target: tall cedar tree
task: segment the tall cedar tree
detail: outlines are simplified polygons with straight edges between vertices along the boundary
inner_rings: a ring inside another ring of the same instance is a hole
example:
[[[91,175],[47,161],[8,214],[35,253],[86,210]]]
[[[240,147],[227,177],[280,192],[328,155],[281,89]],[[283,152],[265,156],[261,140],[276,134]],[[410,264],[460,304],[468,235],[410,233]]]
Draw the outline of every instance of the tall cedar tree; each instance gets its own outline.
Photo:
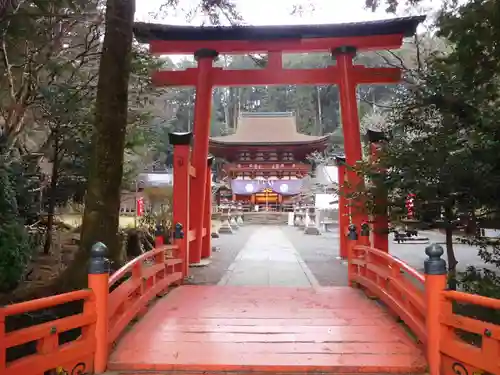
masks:
[[[122,263],[122,254],[118,231],[121,185],[123,174],[123,165],[128,109],[128,88],[131,66],[131,56],[135,7],[135,0],[107,0],[105,17],[106,25],[99,71],[99,77],[96,104],[95,124],[92,142],[93,149],[90,164],[81,239],[81,249],[74,264],[66,270],[67,276],[64,280],[70,283],[63,288],[80,286],[84,279],[85,267],[83,266],[88,258],[91,245],[99,241],[106,244],[110,251],[109,257],[116,264]]]
[[[113,261],[120,262],[121,258],[120,242],[117,233],[119,218],[121,183],[123,175],[123,163],[128,111],[128,88],[131,66],[131,56],[133,33],[133,25],[135,10],[135,0],[108,0],[106,7],[106,26],[100,65],[96,107],[95,127],[92,141],[93,145],[83,223],[81,246],[87,252],[95,242],[100,241],[104,242],[110,250],[110,257]]]

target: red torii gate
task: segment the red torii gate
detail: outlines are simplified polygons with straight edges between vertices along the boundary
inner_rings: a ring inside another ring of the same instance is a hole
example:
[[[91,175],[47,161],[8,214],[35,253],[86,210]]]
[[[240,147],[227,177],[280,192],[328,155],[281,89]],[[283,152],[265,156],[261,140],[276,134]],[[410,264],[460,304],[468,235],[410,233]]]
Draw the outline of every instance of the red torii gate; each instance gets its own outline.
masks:
[[[192,54],[198,63],[196,68],[190,68],[183,71],[159,71],[153,74],[153,83],[158,86],[196,86],[194,126],[194,142],[192,163],[196,171],[190,194],[186,188],[184,196],[175,196],[176,200],[191,200],[190,221],[196,234],[203,233],[204,215],[202,208],[206,206],[208,190],[206,186],[211,183],[207,177],[207,162],[213,86],[304,85],[335,84],[339,85],[346,164],[352,166],[362,159],[362,153],[356,90],[358,84],[395,83],[400,81],[400,70],[396,68],[370,68],[352,64],[357,51],[363,51],[400,48],[404,37],[412,36],[425,17],[419,16],[369,22],[326,25],[274,26],[259,27],[255,26],[206,27],[173,26],[143,23],[135,23],[134,30],[137,41],[150,44],[150,52],[157,55],[178,54]],[[282,53],[328,52],[335,57],[336,65],[320,69],[283,69]],[[213,67],[213,61],[221,54],[244,54],[266,53],[269,59],[265,68],[252,70],[229,70]],[[202,236],[198,235],[189,252],[190,263],[199,263],[202,255]],[[354,171],[347,169],[345,177],[352,187],[364,183]],[[352,222],[358,227],[368,219],[365,213],[356,210],[352,215]],[[180,221],[188,229],[186,221]]]

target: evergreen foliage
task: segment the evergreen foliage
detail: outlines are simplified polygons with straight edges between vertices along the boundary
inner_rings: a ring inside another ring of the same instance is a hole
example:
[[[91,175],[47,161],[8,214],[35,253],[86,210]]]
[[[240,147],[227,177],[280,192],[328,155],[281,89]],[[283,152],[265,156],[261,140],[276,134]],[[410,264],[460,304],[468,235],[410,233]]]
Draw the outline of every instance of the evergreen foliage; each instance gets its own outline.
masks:
[[[455,268],[456,262],[453,250],[453,235],[456,228],[466,222],[470,228],[485,227],[500,228],[500,189],[500,131],[498,125],[500,114],[500,59],[496,36],[500,34],[500,24],[498,20],[499,2],[488,0],[475,0],[466,4],[443,11],[436,26],[441,36],[447,39],[453,48],[446,53],[434,53],[419,64],[418,70],[414,71],[415,84],[408,85],[399,92],[387,117],[387,129],[392,135],[380,157],[380,164],[387,171],[382,175],[365,165],[365,170],[372,179],[381,182],[389,193],[393,214],[396,220],[403,215],[404,201],[409,193],[415,194],[415,210],[420,219],[445,229],[447,254],[450,271],[450,287],[456,287]],[[500,288],[498,276],[489,269],[480,270],[470,266],[464,275],[460,275],[458,280],[461,287],[469,291],[496,297]],[[498,269],[500,262],[500,253],[498,243],[488,241],[473,228],[462,241],[478,247],[480,258],[493,269]],[[369,192],[370,199],[375,192]]]
[[[27,264],[32,252],[28,234],[23,222],[20,219],[14,186],[11,180],[9,171],[4,160],[0,160],[0,212],[2,220],[0,222],[0,292],[6,292],[13,289],[21,280]]]

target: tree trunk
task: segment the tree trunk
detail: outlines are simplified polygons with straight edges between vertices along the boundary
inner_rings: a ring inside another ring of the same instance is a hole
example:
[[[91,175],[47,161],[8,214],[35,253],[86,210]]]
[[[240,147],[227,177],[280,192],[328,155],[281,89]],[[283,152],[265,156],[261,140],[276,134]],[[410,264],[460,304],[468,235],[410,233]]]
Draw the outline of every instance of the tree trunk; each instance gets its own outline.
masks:
[[[53,132],[54,142],[54,156],[52,166],[50,186],[48,199],[47,216],[47,223],[46,234],[43,253],[46,255],[49,255],[52,244],[52,236],[56,203],[56,199],[57,187],[59,175],[59,165],[60,161],[59,150],[59,136],[56,131]]]
[[[448,287],[452,290],[456,290],[457,286],[456,267],[458,263],[455,256],[453,246],[453,209],[451,205],[446,205],[444,208],[445,213],[444,214],[446,223],[445,227],[446,249],[447,256],[448,262]]]
[[[78,284],[83,283],[90,249],[98,241],[102,242],[109,248],[109,256],[115,268],[125,260],[118,233],[119,225],[119,213],[123,172],[123,162],[128,109],[128,88],[131,64],[131,54],[135,5],[135,0],[107,0],[106,9],[106,27],[99,70],[99,77],[96,102],[96,113],[89,173],[79,252],[72,267],[67,269],[70,278]],[[70,283],[69,287],[75,287],[75,282]]]

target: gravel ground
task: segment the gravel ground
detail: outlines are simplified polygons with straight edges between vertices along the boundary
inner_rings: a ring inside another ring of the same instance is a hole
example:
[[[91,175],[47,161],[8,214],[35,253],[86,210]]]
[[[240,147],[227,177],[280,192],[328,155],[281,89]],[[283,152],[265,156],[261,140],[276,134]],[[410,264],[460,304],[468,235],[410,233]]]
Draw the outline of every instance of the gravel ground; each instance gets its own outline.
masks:
[[[339,252],[339,242],[338,231],[327,232],[317,236],[313,235],[307,235],[295,227],[283,226],[282,229],[286,236],[292,243],[321,286],[347,286],[347,267],[338,260]]]
[[[188,283],[198,285],[214,285],[218,283],[247,241],[248,239],[255,229],[255,227],[249,226],[243,226],[233,234],[220,234],[220,238],[212,238],[212,245],[217,247],[218,251],[212,253],[211,263],[205,267],[190,267],[190,273],[194,278]]]

